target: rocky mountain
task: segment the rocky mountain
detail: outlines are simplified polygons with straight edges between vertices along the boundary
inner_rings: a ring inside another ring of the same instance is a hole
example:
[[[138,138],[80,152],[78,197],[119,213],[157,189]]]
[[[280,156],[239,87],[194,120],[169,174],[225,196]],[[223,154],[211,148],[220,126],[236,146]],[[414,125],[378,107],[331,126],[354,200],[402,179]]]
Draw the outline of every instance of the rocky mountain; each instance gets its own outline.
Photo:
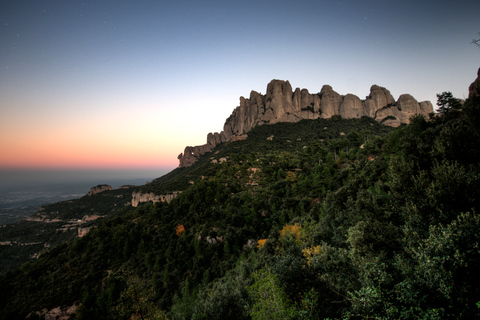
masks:
[[[334,116],[339,116],[345,119],[360,118],[364,116],[370,117],[386,125],[396,127],[403,123],[408,123],[411,116],[417,114],[427,115],[433,111],[433,107],[430,101],[419,102],[409,94],[402,94],[396,101],[386,88],[374,84],[370,89],[370,94],[363,100],[353,94],[341,95],[333,90],[332,86],[324,85],[319,93],[312,94],[306,89],[297,88],[293,91],[289,81],[273,80],[267,85],[267,90],[265,96],[252,90],[249,98],[240,97],[240,105],[234,109],[230,117],[226,119],[223,132],[209,133],[207,137],[207,143],[199,146],[187,146],[182,154],[178,155],[179,167],[190,167],[202,155],[213,150],[216,145],[224,142],[245,139],[248,132],[257,125],[272,124],[280,122],[297,122],[305,119],[330,118]]]

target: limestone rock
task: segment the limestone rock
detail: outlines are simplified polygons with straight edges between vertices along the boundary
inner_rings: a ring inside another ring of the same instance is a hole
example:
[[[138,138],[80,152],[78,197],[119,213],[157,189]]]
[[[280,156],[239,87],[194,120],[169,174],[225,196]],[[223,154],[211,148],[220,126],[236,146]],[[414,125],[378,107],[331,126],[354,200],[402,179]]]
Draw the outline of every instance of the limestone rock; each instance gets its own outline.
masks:
[[[356,118],[361,118],[361,117],[366,115],[365,106],[361,100],[356,96],[352,94],[347,94],[343,99],[341,103],[340,102],[339,113],[343,118],[349,119]]]
[[[391,106],[393,107],[383,108],[376,111],[376,117],[375,119],[385,125],[396,127],[400,126],[402,122],[399,118],[401,113],[397,107],[395,106]]]
[[[230,117],[226,121],[224,125],[224,129],[222,133],[220,133],[220,138],[221,142],[230,141],[233,136],[245,133],[249,131],[258,123],[260,119],[265,113],[264,97],[257,92],[251,91],[249,100],[243,97],[240,97],[240,106],[234,109]]]
[[[342,97],[338,93],[334,91],[332,87],[328,85],[324,85],[321,90],[319,96],[320,94],[320,102],[321,118],[330,118],[335,115],[339,115],[339,106],[342,101]]]
[[[90,231],[92,227],[79,227],[77,233],[78,233],[78,237],[80,238],[84,236]]]
[[[33,312],[28,315],[27,318],[29,318],[33,316],[34,315],[39,318],[41,317],[42,318],[46,320],[64,320],[69,319],[73,316],[75,315],[76,309],[77,309],[79,305],[75,304],[71,306],[69,306],[57,307],[50,310],[49,310],[45,308],[40,311]]]
[[[435,111],[434,110],[432,103],[429,101],[423,101],[419,103],[420,107],[421,111],[422,109],[422,114],[429,114]]]
[[[242,135],[238,135],[231,138],[233,139],[230,141],[238,141],[245,140],[249,137],[248,136],[247,134],[240,134]]]
[[[296,88],[293,94],[292,101],[294,110],[297,112],[298,112],[307,106],[304,105],[308,105],[307,104],[305,100],[302,104],[302,91],[304,91],[307,89],[300,90],[300,88]],[[308,95],[308,89],[307,92],[307,100],[310,95]]]
[[[265,111],[271,110],[271,114],[273,114],[273,118],[269,119],[270,123],[275,123],[281,121],[280,119],[288,117],[288,115],[294,113],[292,99],[293,94],[291,85],[288,81],[276,80],[272,80],[267,87],[265,107]]]
[[[341,95],[333,90],[332,86],[324,85],[318,94],[312,94],[306,89],[296,88],[294,92],[289,82],[281,80],[272,80],[267,86],[266,94],[263,95],[255,91],[251,91],[249,98],[240,97],[240,103],[226,120],[222,132],[218,133],[208,133],[206,145],[185,148],[184,152],[178,156],[179,162],[179,167],[188,167],[197,161],[200,156],[211,151],[218,145],[225,142],[245,139],[248,132],[258,125],[272,124],[280,122],[297,122],[303,119],[330,118],[337,115],[347,119],[368,116],[386,125],[397,126],[403,123],[408,123],[411,116],[415,114],[421,114],[425,116],[434,111],[430,101],[418,102],[411,96],[406,94],[399,97],[397,102],[386,88],[376,85],[371,86],[369,95],[363,100],[353,94]],[[480,80],[476,86],[472,85],[474,89],[480,86]]]
[[[104,184],[103,184],[91,188],[88,193],[87,195],[90,196],[94,195],[107,190],[112,190],[112,186]]]
[[[153,193],[143,193],[139,192],[133,192],[132,195],[132,205],[133,207],[137,207],[139,203],[142,203],[152,201],[153,203],[162,202],[166,202],[168,203],[176,197],[182,192],[180,191],[175,191],[169,194],[163,195],[157,195]]]
[[[469,98],[471,98],[475,96],[479,96],[480,94],[480,69],[479,67],[477,74],[477,78],[469,87]]]
[[[398,110],[401,111],[398,115],[399,119],[402,123],[408,123],[410,117],[416,114],[420,114],[423,112],[422,111],[419,104],[415,98],[408,94],[402,94],[397,101],[396,105],[397,105]]]
[[[214,133],[209,133],[207,136],[207,144],[209,144],[213,146],[213,147],[226,141],[223,132],[221,133],[216,132]]]
[[[419,102],[418,104],[417,100],[410,95],[408,94],[402,94],[397,101],[397,105],[398,109],[408,113],[412,113],[416,114],[421,112]]]
[[[212,151],[215,146],[211,144],[208,143],[200,146],[193,146],[195,147],[187,146],[185,149],[183,154],[181,153],[178,157],[178,158],[180,162],[180,166],[178,167],[188,167],[195,163],[200,156],[208,152]]]
[[[373,118],[376,118],[376,114],[377,110],[394,105],[395,101],[388,89],[376,85],[372,85],[370,91],[370,95],[366,97],[365,104],[365,108],[366,116]]]

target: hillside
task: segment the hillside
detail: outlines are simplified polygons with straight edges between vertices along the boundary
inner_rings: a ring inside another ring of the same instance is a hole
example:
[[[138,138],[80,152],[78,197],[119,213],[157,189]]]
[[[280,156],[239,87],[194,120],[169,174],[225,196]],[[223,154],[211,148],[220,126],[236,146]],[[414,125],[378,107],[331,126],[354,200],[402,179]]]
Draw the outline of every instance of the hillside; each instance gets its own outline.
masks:
[[[345,144],[345,151],[353,146],[357,147],[364,142],[371,140],[376,136],[383,136],[393,128],[383,125],[366,116],[360,119],[342,120],[339,116],[328,119],[304,120],[293,123],[278,123],[274,125],[258,126],[250,131],[246,140],[231,141],[219,145],[209,153],[202,155],[196,163],[190,167],[181,167],[164,176],[157,179],[142,188],[144,192],[166,193],[177,190],[184,190],[195,177],[206,175],[214,167],[213,163],[219,163],[223,157],[227,161],[232,158],[249,156],[253,153],[265,154],[287,152],[292,153],[304,151],[314,141],[324,148],[333,152],[335,148],[332,144],[333,139]]]
[[[41,206],[37,213],[30,217],[10,224],[3,225],[0,229],[0,274],[4,274],[8,271],[17,268],[27,261],[36,259],[39,254],[66,241],[70,241],[86,233],[100,220],[108,216],[120,214],[131,201],[133,189],[120,189],[99,193],[91,196],[86,195],[78,199],[73,199],[54,203]]]
[[[62,316],[79,319],[472,319],[480,317],[480,282],[476,275],[480,265],[479,235],[480,145],[480,97],[473,94],[463,104],[448,93],[439,94],[440,114],[429,118],[413,116],[409,124],[395,128],[387,127],[369,118],[343,120],[337,117],[254,127],[245,140],[224,142],[200,157],[189,167],[179,168],[135,190],[144,193],[166,194],[181,190],[172,201],[140,203],[136,208],[125,204],[116,214],[102,201],[97,201],[105,214],[86,235],[48,250],[35,260],[7,273],[0,281],[0,319],[53,318]],[[109,195],[112,189],[93,196]]]
[[[248,140],[231,142],[220,145],[211,153],[207,154],[191,167],[187,168],[178,168],[146,185],[114,190],[103,190],[99,193],[43,206],[33,217],[0,227],[0,242],[9,244],[1,247],[0,256],[2,262],[0,266],[0,272],[4,274],[8,271],[18,267],[27,260],[35,259],[41,253],[66,241],[70,241],[83,234],[100,221],[108,217],[122,214],[131,209],[132,193],[156,195],[169,194],[187,189],[193,181],[200,177],[209,175],[216,170],[216,166],[212,162],[239,157],[248,156],[255,152],[259,153],[302,152],[313,140],[325,148],[334,151],[331,146],[331,139],[338,139],[343,142],[353,137],[352,146],[377,136],[383,136],[393,128],[381,125],[372,119],[365,118],[342,121],[338,118],[328,119],[306,120],[296,123],[280,123],[269,126],[260,126],[251,131]]]

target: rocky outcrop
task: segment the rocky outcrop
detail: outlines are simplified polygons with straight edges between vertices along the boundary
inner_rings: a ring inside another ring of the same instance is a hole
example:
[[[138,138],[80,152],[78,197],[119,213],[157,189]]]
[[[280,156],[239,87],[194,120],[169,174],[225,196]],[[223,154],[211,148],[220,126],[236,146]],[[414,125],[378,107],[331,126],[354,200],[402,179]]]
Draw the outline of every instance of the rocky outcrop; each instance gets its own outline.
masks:
[[[80,306],[75,303],[74,305],[70,306],[57,307],[50,310],[46,309],[46,308],[40,311],[33,312],[29,314],[26,318],[28,319],[32,317],[38,318],[42,318],[46,320],[64,320],[71,319],[71,317],[75,315],[76,309]]]
[[[92,227],[79,227],[77,233],[78,237],[80,238],[84,236],[90,231]]]
[[[469,98],[471,98],[475,96],[480,96],[480,69],[479,67],[477,74],[477,78],[469,87]]]
[[[139,192],[133,192],[132,195],[132,205],[133,207],[137,207],[139,203],[142,203],[152,201],[153,203],[162,202],[166,202],[168,203],[176,197],[182,191],[176,191],[166,195],[157,195],[153,193],[143,193]]]
[[[213,150],[216,145],[216,143],[214,144],[208,143],[200,146],[190,147],[186,147],[183,154],[178,155],[179,163],[180,163],[179,167],[188,167],[195,163],[200,156],[204,154]]]
[[[112,190],[112,186],[104,184],[102,185],[98,185],[94,187],[92,187],[89,191],[87,195],[90,196],[94,195],[107,190]]]
[[[387,125],[396,127],[403,123],[408,123],[411,116],[417,114],[426,116],[433,111],[433,106],[430,101],[419,102],[409,94],[402,94],[396,102],[389,90],[374,84],[370,89],[370,94],[363,100],[353,94],[341,95],[333,90],[332,86],[324,85],[319,93],[310,94],[308,90],[297,88],[293,91],[289,81],[273,80],[267,85],[267,90],[265,96],[253,90],[248,99],[240,96],[240,104],[225,121],[223,131],[219,133],[209,133],[207,137],[207,144],[194,147],[186,147],[184,153],[179,155],[179,167],[189,167],[202,155],[213,150],[220,143],[237,140],[237,137],[245,137],[247,133],[257,125],[272,124],[280,122],[297,122],[304,119],[330,118],[334,116],[340,116],[347,119],[356,118],[367,116]]]

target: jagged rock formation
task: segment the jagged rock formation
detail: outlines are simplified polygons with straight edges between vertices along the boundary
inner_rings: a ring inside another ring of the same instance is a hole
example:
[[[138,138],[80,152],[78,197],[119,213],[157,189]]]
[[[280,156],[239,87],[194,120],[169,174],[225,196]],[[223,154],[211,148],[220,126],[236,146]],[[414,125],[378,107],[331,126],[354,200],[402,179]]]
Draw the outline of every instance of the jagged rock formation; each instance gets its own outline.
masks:
[[[98,193],[108,190],[112,190],[112,186],[104,184],[103,185],[99,185],[91,188],[90,189],[87,195],[90,196],[91,196]]]
[[[324,85],[318,94],[310,94],[307,89],[296,88],[294,92],[289,82],[281,80],[273,80],[268,84],[265,96],[253,90],[248,99],[240,96],[240,106],[236,107],[224,125],[224,130],[219,133],[209,133],[207,137],[207,143],[203,145],[194,147],[186,147],[184,153],[179,155],[179,167],[189,167],[202,155],[213,150],[220,143],[235,140],[239,137],[245,138],[247,133],[257,125],[272,124],[280,122],[297,122],[304,119],[330,118],[335,115],[347,119],[367,116],[390,126],[398,126],[403,123],[408,123],[411,116],[417,114],[427,115],[433,111],[433,106],[430,101],[419,102],[409,94],[404,94],[396,101],[387,89],[376,85],[372,86],[369,94],[364,101],[352,94],[341,95],[334,91],[330,85]]]
[[[139,192],[133,192],[132,195],[132,205],[133,207],[137,207],[139,203],[147,202],[152,201],[153,203],[162,202],[166,202],[168,203],[178,195],[182,191],[176,191],[166,195],[157,195],[153,193],[143,193]]]
[[[480,69],[479,67],[477,74],[477,78],[469,87],[469,98],[471,98],[475,96],[480,96]]]
[[[212,143],[206,142],[208,143],[200,146],[198,146],[192,147],[188,146],[185,148],[184,153],[178,156],[179,162],[180,163],[179,167],[188,167],[192,165],[200,156],[211,151],[212,151],[214,147],[215,149],[216,143]]]

